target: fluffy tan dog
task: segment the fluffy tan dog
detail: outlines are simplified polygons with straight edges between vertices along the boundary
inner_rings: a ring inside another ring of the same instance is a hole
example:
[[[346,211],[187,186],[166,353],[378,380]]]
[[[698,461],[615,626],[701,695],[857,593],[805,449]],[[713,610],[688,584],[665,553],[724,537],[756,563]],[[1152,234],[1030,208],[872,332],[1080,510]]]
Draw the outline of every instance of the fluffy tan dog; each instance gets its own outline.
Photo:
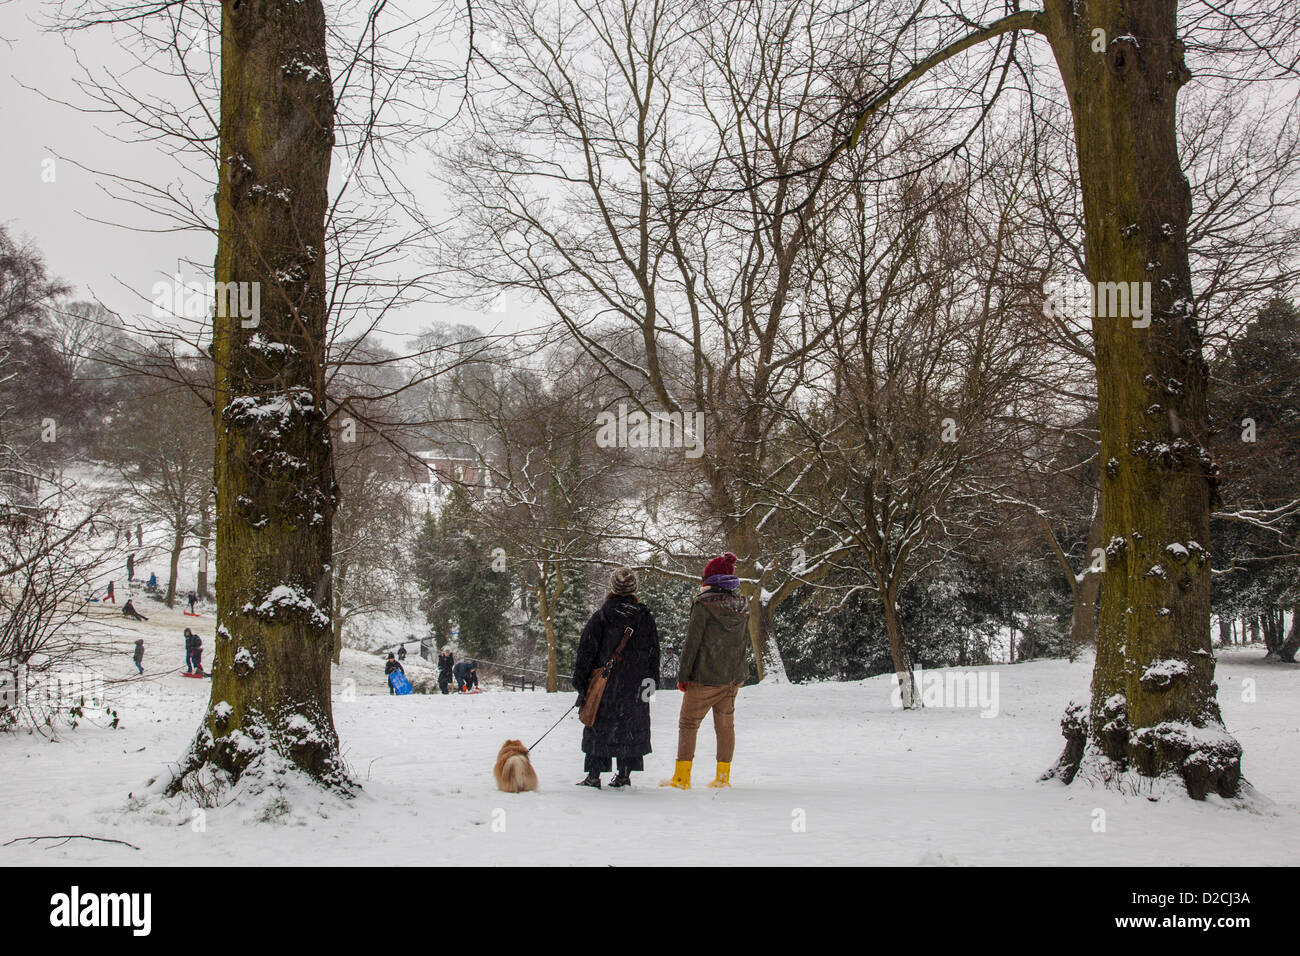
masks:
[[[507,740],[500,749],[494,770],[494,774],[499,791],[511,793],[536,790],[538,786],[538,778],[529,760],[527,749],[520,740]]]

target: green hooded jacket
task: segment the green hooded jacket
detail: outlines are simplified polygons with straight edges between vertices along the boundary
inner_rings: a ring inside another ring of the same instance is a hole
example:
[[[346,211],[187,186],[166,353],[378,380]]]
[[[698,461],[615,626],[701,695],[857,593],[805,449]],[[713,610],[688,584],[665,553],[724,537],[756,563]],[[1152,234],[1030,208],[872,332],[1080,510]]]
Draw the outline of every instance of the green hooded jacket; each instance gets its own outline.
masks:
[[[681,655],[678,672],[678,682],[717,686],[744,682],[750,674],[745,654],[748,643],[748,602],[742,594],[717,588],[713,588],[698,595],[693,602],[685,641]]]

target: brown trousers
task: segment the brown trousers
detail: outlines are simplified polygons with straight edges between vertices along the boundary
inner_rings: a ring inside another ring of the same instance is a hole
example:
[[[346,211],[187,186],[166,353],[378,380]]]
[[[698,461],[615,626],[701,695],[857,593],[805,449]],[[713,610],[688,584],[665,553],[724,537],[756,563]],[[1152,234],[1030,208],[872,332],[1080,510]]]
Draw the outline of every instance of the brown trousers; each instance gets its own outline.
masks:
[[[730,763],[735,750],[734,710],[740,684],[718,685],[707,685],[688,683],[683,699],[679,719],[679,736],[677,761],[692,761],[694,757],[697,734],[703,719],[711,710],[717,739],[717,762]]]

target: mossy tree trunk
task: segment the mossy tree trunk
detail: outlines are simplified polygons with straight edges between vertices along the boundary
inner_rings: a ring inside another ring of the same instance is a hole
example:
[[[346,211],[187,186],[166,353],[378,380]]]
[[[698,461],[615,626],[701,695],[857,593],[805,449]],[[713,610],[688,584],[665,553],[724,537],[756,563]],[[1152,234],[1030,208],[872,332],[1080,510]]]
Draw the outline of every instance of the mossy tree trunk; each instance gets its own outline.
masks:
[[[1192,797],[1239,792],[1241,747],[1221,725],[1210,640],[1209,520],[1218,471],[1207,449],[1206,368],[1194,305],[1187,239],[1192,197],[1180,163],[1177,138],[1177,94],[1190,78],[1177,30],[1178,0],[1045,0],[1043,10],[1018,10],[933,52],[865,103],[844,146],[853,147],[870,119],[912,82],[968,48],[1014,31],[1036,31],[1050,42],[1072,109],[1084,212],[1088,276],[1092,283],[1149,283],[1149,316],[1096,318],[1093,324],[1102,450],[1102,515],[1108,565],[1099,600],[1097,654],[1089,709],[1071,705],[1061,723],[1068,745],[1051,774],[1070,782],[1091,751],[1103,779],[1118,780],[1130,769],[1145,777],[1178,775]]]
[[[1149,284],[1150,313],[1093,319],[1101,438],[1103,535],[1108,557],[1098,619],[1098,646],[1087,731],[1108,772],[1133,769],[1145,777],[1179,774],[1192,797],[1238,792],[1241,748],[1223,729],[1217,702],[1210,638],[1209,518],[1218,471],[1207,450],[1206,369],[1195,309],[1186,241],[1192,194],[1180,166],[1176,128],[1177,92],[1189,78],[1177,29],[1177,0],[1091,0],[1086,4],[1049,0],[1041,23],[1055,53],[1073,113],[1085,218],[1088,273],[1094,290],[1104,283]]]
[[[325,222],[334,107],[326,45],[326,22],[321,0],[223,0],[216,282],[254,284],[261,310],[254,315],[218,304],[213,340],[216,377],[216,554],[218,621],[211,701],[189,756],[170,785],[172,792],[232,782],[247,774],[295,768],[320,782],[346,791],[352,787],[340,758],[331,705],[331,526],[337,497],[325,403]]]

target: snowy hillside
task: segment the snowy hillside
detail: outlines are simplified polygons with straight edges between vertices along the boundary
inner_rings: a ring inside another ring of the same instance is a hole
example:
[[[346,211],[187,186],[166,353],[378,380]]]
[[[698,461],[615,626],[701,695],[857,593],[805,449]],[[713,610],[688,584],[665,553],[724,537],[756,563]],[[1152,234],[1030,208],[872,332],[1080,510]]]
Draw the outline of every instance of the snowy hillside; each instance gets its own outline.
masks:
[[[295,792],[277,813],[250,799],[202,814],[143,794],[148,781],[181,755],[200,719],[210,684],[181,676],[182,628],[195,620],[150,604],[148,623],[124,623],[113,606],[93,608],[90,628],[101,636],[109,688],[121,725],[116,731],[89,721],[51,741],[23,733],[0,736],[1,843],[23,836],[77,834],[123,840],[139,848],[76,839],[55,847],[49,841],[0,846],[3,865],[90,864],[462,864],[798,864],[975,865],[1292,864],[1300,841],[1300,769],[1293,758],[1300,740],[1299,669],[1263,663],[1259,648],[1224,652],[1219,665],[1220,698],[1228,727],[1245,745],[1246,775],[1258,792],[1240,804],[1149,799],[1036,781],[1060,752],[1057,723],[1067,699],[1085,694],[1091,662],[1047,661],[985,669],[998,674],[998,715],[982,718],[978,709],[895,710],[887,676],[855,683],[750,687],[740,693],[732,790],[703,789],[712,772],[712,725],[703,726],[692,792],[656,788],[672,769],[680,693],[662,690],[653,700],[654,752],[628,792],[575,788],[582,774],[578,721],[571,714],[532,754],[543,789],[535,794],[503,795],[490,775],[498,746],[510,736],[530,744],[571,705],[571,696],[505,692],[497,687],[477,696],[388,696],[379,657],[348,650],[334,676],[334,712],[347,761],[364,789],[351,803]],[[146,640],[145,679],[135,679],[128,651],[138,636]],[[1254,681],[1255,702],[1243,702],[1243,681]],[[425,670],[412,654],[407,671]]]

